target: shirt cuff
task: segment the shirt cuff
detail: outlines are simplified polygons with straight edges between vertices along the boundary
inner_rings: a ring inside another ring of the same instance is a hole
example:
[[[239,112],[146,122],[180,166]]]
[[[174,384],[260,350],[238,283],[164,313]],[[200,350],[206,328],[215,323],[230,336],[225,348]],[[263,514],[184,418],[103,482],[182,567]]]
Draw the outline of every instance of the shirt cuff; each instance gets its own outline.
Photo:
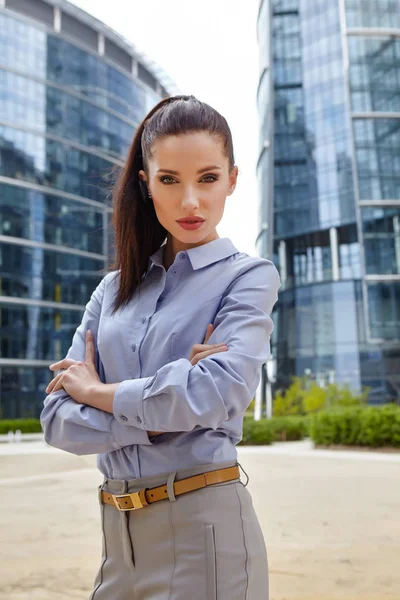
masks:
[[[129,425],[146,431],[147,425],[144,418],[143,409],[143,396],[146,385],[153,377],[127,380],[122,381],[115,392],[113,402],[113,413],[117,421],[123,425]]]
[[[134,428],[124,425],[122,425],[114,419],[111,427],[112,433],[117,445],[116,449],[136,444],[143,445],[153,445],[153,442],[149,439],[147,431],[138,428],[132,429]]]

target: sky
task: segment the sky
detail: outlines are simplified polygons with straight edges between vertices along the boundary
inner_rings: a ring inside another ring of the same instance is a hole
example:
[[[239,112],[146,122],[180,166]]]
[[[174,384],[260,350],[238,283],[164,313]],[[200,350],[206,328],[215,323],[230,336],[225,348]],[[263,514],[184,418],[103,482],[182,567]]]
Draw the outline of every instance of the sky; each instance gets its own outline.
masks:
[[[217,228],[218,236],[230,238],[238,250],[256,256],[255,240],[257,235],[258,191],[256,172],[259,128],[256,98],[258,79],[258,61],[257,24],[258,0],[203,0],[197,2],[180,0],[72,0],[74,4],[91,14],[122,35],[161,67],[175,83],[180,93],[193,95],[212,106],[226,118],[232,132],[236,163],[239,169],[238,183],[233,194],[227,197],[223,218]]]

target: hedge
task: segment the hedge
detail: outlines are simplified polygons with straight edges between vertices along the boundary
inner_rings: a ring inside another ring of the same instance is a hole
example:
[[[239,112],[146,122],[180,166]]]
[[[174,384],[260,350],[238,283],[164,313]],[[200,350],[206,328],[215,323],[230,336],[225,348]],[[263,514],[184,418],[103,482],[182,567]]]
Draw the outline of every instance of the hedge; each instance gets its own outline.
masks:
[[[312,417],[310,428],[310,436],[315,444],[328,446],[333,445],[339,445],[379,447],[389,446],[400,447],[400,406],[391,404],[380,407],[357,407],[339,410],[322,412],[317,414]]]
[[[309,436],[310,418],[309,416],[280,416],[276,417],[272,417],[268,422],[274,434],[275,441],[294,441],[301,440]]]
[[[274,417],[268,421],[265,417],[259,421],[255,421],[252,416],[245,416],[244,421],[242,444],[269,444],[274,441],[297,440],[301,439],[308,435],[309,423],[308,417]],[[19,428],[22,433],[42,432],[41,424],[39,419],[16,419],[14,420],[0,420],[0,433],[6,434],[10,430],[15,431]]]
[[[275,436],[268,419],[263,419],[256,421],[250,417],[245,417],[243,421],[243,435],[240,444],[245,445],[269,445],[275,440]]]
[[[284,417],[273,417],[270,419],[263,418],[256,422],[252,417],[245,417],[243,424],[243,436],[241,444],[246,445],[251,445],[270,444],[276,441],[289,441],[300,440],[309,435],[309,429],[310,421],[309,417],[286,416]]]
[[[39,419],[30,418],[28,419],[0,420],[0,434],[7,434],[10,430],[14,432],[19,429],[23,433],[41,433],[42,431],[41,424]]]
[[[388,404],[381,407],[353,407],[324,411],[311,416],[287,416],[267,418],[256,421],[250,416],[245,416],[243,423],[243,436],[240,444],[245,445],[268,445],[275,441],[286,441],[299,440],[309,436],[316,445],[338,445],[380,447],[387,446],[400,447],[400,405]],[[15,431],[19,429],[23,433],[39,433],[43,431],[39,419],[28,419],[0,420],[0,434],[7,434],[8,430]]]

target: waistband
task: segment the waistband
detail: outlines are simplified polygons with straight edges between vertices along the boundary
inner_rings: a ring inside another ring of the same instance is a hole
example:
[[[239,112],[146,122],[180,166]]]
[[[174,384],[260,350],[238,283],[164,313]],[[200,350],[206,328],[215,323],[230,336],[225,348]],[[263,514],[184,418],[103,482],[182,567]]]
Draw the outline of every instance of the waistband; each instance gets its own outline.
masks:
[[[221,462],[201,465],[200,465],[167,473],[162,473],[151,476],[137,478],[128,480],[110,479],[105,477],[101,488],[111,493],[119,493],[134,492],[146,487],[157,487],[155,486],[166,484],[172,472],[175,475],[174,480],[176,481],[205,472],[221,469],[237,465],[240,464],[235,460]]]

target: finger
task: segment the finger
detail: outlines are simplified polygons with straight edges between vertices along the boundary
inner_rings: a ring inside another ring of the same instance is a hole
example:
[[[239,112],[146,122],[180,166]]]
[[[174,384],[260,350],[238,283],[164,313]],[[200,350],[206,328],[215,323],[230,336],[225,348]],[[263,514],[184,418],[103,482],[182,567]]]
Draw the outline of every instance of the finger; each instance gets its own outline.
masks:
[[[199,354],[203,354],[205,356],[218,352],[226,351],[229,348],[225,345],[222,346],[217,348],[215,348],[209,349]]]
[[[227,347],[225,343],[220,343],[218,344],[211,345],[203,344],[196,344],[192,347],[189,360],[194,356],[199,353],[206,350],[219,348],[223,347]]]
[[[222,342],[221,343],[215,344],[196,344],[193,346],[193,350],[196,352],[197,352],[210,349],[213,348],[221,347],[222,346],[226,346],[226,344]]]
[[[45,391],[46,391],[47,394],[53,393],[51,392],[54,391],[55,386],[57,385],[62,376],[62,374],[59,374],[49,383]]]
[[[60,379],[57,384],[52,387],[48,392],[48,394],[55,392],[63,388],[62,382]]]
[[[89,329],[86,333],[86,339],[85,358],[85,362],[95,363],[94,339],[92,333]]]
[[[200,360],[214,353],[227,351],[228,347],[226,345],[225,347],[213,349],[198,353],[191,360],[196,362],[191,364],[195,364]]]
[[[213,329],[213,324],[210,323],[207,327],[206,334],[204,340],[204,344],[206,344],[208,340],[212,333]]]
[[[50,370],[54,371],[62,369],[66,369],[80,361],[77,361],[73,359],[62,359],[62,360],[52,364],[49,367]]]

